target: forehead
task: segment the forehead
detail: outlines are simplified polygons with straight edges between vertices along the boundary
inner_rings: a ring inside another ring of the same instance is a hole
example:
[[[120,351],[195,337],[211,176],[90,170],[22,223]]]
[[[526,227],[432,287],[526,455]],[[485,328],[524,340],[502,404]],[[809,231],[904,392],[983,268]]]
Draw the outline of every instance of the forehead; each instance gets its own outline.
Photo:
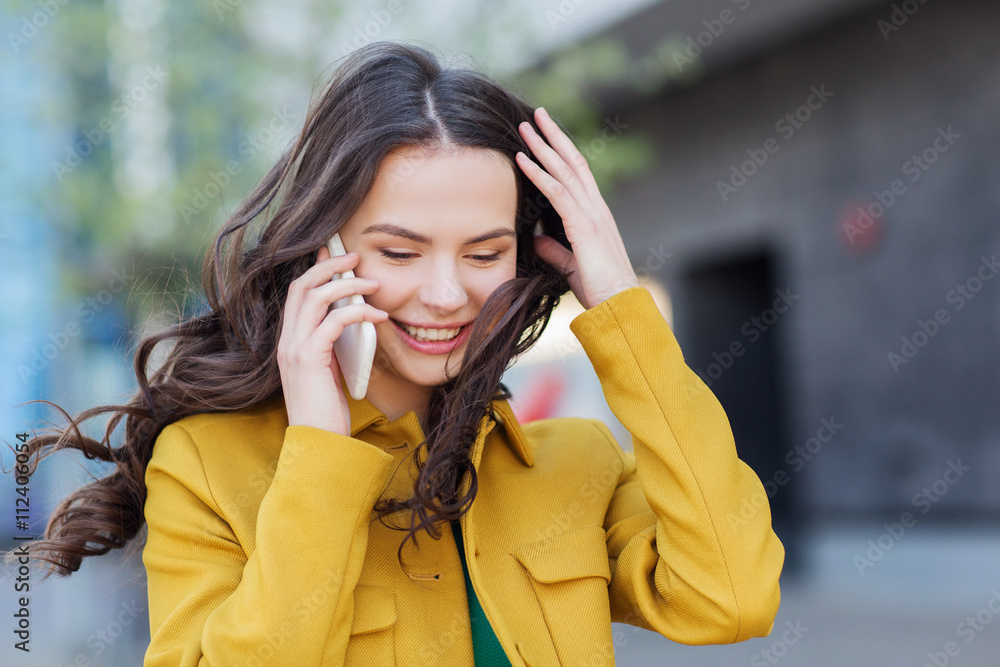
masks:
[[[390,180],[394,186],[399,186],[414,178],[419,181],[421,176],[429,173],[471,169],[478,171],[507,172],[513,175],[512,162],[498,151],[481,148],[451,145],[438,147],[432,146],[403,146],[395,148],[387,154],[380,165],[378,177]]]
[[[513,230],[517,204],[516,183],[512,163],[497,151],[466,147],[438,150],[410,146],[393,150],[381,163],[374,184],[355,217],[366,222],[387,222],[425,230],[465,232],[469,227],[495,226],[503,222]]]

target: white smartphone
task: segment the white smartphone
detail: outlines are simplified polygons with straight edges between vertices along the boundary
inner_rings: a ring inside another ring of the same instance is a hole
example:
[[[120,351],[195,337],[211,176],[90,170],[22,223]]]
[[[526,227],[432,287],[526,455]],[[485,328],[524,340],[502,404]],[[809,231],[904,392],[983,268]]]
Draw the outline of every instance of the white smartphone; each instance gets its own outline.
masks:
[[[350,393],[354,399],[359,400],[365,396],[370,378],[376,351],[376,332],[374,323],[367,321],[349,324],[334,343],[334,351]],[[330,240],[327,244],[331,257],[347,254],[338,232]],[[363,295],[355,294],[334,302],[332,309],[359,303],[365,303]],[[355,277],[353,270],[335,274],[332,279]]]

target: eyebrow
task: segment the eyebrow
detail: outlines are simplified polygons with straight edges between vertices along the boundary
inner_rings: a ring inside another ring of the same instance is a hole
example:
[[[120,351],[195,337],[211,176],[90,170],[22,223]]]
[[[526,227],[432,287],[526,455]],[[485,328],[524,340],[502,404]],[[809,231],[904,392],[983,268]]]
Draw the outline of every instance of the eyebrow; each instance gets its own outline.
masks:
[[[382,223],[369,226],[361,233],[362,235],[370,233],[384,233],[402,237],[417,243],[428,245],[432,245],[432,240],[426,236],[400,226],[388,223]],[[505,237],[515,237],[514,231],[508,228],[500,227],[465,241],[463,245],[471,245],[493,239]]]

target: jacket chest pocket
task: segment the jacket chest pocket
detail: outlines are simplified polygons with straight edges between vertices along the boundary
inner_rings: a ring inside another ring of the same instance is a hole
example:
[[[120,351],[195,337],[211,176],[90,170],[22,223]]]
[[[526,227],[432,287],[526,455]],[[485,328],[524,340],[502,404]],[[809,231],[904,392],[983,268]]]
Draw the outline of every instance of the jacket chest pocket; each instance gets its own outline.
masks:
[[[546,538],[517,547],[511,554],[526,568],[561,665],[597,665],[614,664],[608,588],[611,578],[605,531],[599,526],[589,526],[568,531],[551,538]]]
[[[395,628],[397,620],[396,600],[394,591],[373,586],[358,584],[354,592],[354,614],[345,659],[345,665],[395,665]]]

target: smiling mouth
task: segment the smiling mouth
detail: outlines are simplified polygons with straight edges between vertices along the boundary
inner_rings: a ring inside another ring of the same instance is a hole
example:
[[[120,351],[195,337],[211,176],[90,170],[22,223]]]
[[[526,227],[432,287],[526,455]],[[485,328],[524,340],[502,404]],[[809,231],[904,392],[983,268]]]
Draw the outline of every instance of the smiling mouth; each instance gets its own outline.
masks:
[[[420,327],[415,327],[394,319],[392,321],[409,335],[416,340],[424,342],[437,341],[439,342],[451,340],[457,337],[468,324],[461,327],[449,329],[427,329]]]

